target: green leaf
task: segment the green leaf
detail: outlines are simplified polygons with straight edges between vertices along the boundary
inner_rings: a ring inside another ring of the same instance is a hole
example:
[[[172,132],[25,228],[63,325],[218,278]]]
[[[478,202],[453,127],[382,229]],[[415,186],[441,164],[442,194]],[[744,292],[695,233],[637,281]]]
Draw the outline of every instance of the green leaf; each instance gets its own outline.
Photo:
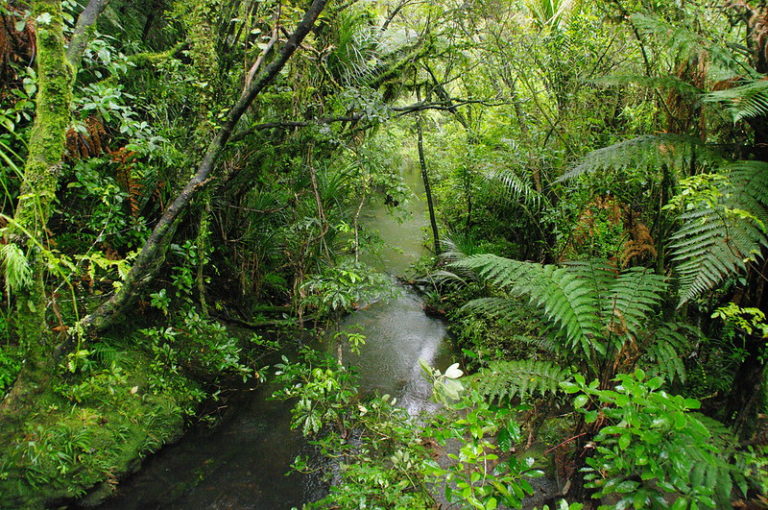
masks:
[[[581,395],[577,396],[574,400],[574,408],[578,409],[579,408],[583,407],[588,403],[589,399],[590,398],[586,395]]]
[[[628,435],[621,435],[618,441],[618,445],[620,449],[625,450],[627,449],[631,442],[631,437]]]

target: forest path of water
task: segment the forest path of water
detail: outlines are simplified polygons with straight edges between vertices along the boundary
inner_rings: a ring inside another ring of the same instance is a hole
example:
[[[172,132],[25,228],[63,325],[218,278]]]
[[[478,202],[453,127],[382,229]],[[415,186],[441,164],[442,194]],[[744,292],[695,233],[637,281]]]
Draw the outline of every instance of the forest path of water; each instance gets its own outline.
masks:
[[[193,430],[180,442],[163,450],[148,461],[140,471],[122,485],[116,497],[100,506],[102,510],[244,509],[287,510],[317,498],[322,494],[322,484],[312,476],[286,475],[296,455],[312,453],[300,434],[289,430],[291,403],[267,400],[273,388],[259,387],[253,391],[239,395],[230,402],[234,409],[215,430]],[[445,322],[425,316],[420,296],[395,282],[400,291],[398,298],[375,303],[346,317],[338,325],[340,329],[363,333],[368,340],[359,355],[345,354],[345,360],[359,369],[361,390],[392,394],[413,414],[433,408],[429,398],[431,388],[422,376],[418,361],[422,359],[443,368],[449,363],[444,339],[447,333]],[[369,207],[365,221],[368,227],[379,231],[384,243],[381,253],[367,262],[393,275],[402,274],[423,252],[424,202],[415,197],[398,208],[401,221],[392,218],[383,203]],[[421,194],[420,180],[417,171],[404,170],[404,179],[417,196]]]

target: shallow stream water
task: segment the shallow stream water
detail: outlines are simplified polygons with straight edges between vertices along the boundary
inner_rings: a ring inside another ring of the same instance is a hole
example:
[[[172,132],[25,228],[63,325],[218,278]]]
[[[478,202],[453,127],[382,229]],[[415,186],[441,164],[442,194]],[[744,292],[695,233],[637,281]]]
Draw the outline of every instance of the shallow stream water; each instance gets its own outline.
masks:
[[[325,487],[311,476],[285,475],[296,455],[312,453],[301,435],[289,429],[291,403],[268,400],[272,389],[267,386],[241,393],[230,401],[233,411],[226,414],[222,423],[212,431],[202,428],[190,432],[177,444],[167,447],[147,461],[139,472],[122,484],[116,496],[99,507],[104,510],[244,509],[287,510],[320,497]],[[424,315],[421,297],[392,278],[393,285],[399,287],[398,298],[373,303],[343,319],[338,328],[363,333],[367,340],[359,355],[345,354],[345,362],[358,368],[362,391],[377,391],[395,396],[403,407],[413,414],[432,409],[429,384],[423,379],[419,365],[421,358],[442,370],[449,364],[445,322]],[[422,190],[418,173],[411,169],[404,169],[404,179],[416,195],[397,208],[401,222],[392,217],[383,203],[368,206],[364,221],[368,228],[379,231],[384,244],[380,254],[366,262],[392,275],[401,275],[423,253],[424,203],[419,197]]]

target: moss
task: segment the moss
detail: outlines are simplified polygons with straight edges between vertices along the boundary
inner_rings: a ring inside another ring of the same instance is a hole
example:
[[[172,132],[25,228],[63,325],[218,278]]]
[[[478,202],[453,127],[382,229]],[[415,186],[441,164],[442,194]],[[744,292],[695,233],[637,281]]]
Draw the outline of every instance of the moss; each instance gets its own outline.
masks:
[[[95,486],[87,500],[93,503],[111,494],[120,476],[136,470],[143,457],[178,437],[183,432],[185,411],[196,398],[197,385],[179,375],[169,375],[169,385],[177,390],[153,393],[147,378],[147,368],[151,361],[140,351],[114,351],[114,358],[90,369],[87,375],[60,381],[40,397],[36,411],[17,433],[14,441],[0,445],[0,501],[7,508],[37,508],[83,496]]]
[[[31,132],[27,159],[14,220],[16,228],[11,234],[26,245],[28,261],[34,272],[33,284],[17,296],[16,331],[26,351],[28,366],[23,379],[33,385],[43,380],[45,374],[41,367],[49,360],[52,339],[45,320],[46,297],[43,277],[45,266],[38,244],[45,238],[44,233],[52,211],[52,205],[58,185],[60,169],[66,143],[66,132],[70,123],[70,111],[74,74],[65,54],[61,2],[54,0],[39,0],[33,3],[33,17],[38,20],[36,34],[38,91],[36,101],[36,116]]]

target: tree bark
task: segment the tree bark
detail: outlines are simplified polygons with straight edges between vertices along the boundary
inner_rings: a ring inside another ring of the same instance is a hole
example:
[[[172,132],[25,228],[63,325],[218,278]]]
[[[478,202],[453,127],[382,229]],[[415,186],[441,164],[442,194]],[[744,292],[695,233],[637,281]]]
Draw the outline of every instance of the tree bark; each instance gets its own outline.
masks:
[[[80,14],[67,50],[67,57],[71,65],[77,70],[79,66],[82,56],[92,36],[95,27],[96,21],[108,4],[110,0],[90,0],[87,6]]]
[[[423,134],[422,117],[420,113],[417,116],[416,126],[417,130],[417,141],[419,162],[424,185],[433,237],[434,253],[440,255],[440,242],[437,222],[435,214],[430,182],[426,162],[423,144]]]
[[[37,0],[32,5],[32,18],[38,20],[48,18],[46,23],[38,22],[36,27],[38,91],[36,101],[36,114],[32,129],[18,202],[8,241],[24,249],[32,277],[30,283],[16,292],[14,326],[25,355],[25,363],[14,388],[5,398],[0,409],[0,417],[4,420],[21,418],[20,409],[44,387],[53,336],[46,323],[47,298],[44,281],[45,267],[43,247],[46,226],[53,210],[53,202],[58,185],[62,159],[66,145],[66,134],[70,121],[74,72],[66,56],[61,2],[57,0]]]
[[[255,99],[276,77],[313,27],[317,18],[330,0],[314,0],[296,29],[286,41],[276,59],[269,64],[245,89],[236,103],[229,112],[226,119],[208,148],[195,173],[163,214],[145,243],[123,285],[114,295],[81,321],[80,325],[85,332],[94,333],[107,328],[115,323],[153,279],[158,270],[164,262],[166,253],[175,231],[180,214],[188,206],[192,199],[208,182],[219,156],[223,151],[239,121]]]

